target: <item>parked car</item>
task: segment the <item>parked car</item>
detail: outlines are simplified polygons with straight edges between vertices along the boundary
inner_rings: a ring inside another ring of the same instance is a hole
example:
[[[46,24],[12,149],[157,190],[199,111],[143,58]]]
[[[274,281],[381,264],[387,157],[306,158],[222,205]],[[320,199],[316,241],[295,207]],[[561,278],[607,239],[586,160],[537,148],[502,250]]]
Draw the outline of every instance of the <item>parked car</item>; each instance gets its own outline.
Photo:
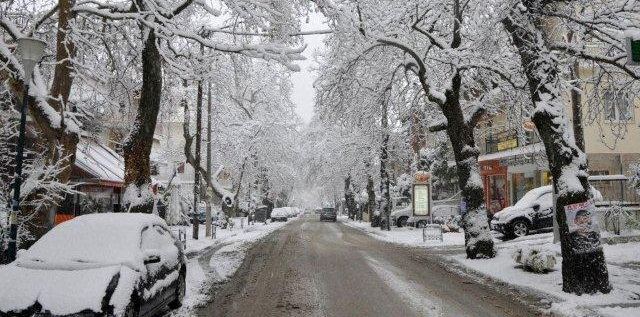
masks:
[[[509,237],[519,237],[524,236],[535,230],[549,229],[553,229],[553,189],[551,185],[536,188],[529,191],[515,204],[502,210],[494,215],[491,224],[492,229],[502,233]]]
[[[403,208],[392,211],[390,215],[391,218],[391,222],[397,226],[398,227],[403,227],[407,225],[407,221],[413,214],[412,204]]]
[[[174,308],[180,307],[186,291],[186,261],[181,244],[168,228],[164,220],[155,215],[120,213],[105,213],[80,216],[56,226],[27,250],[21,250],[17,260],[0,268],[0,316],[152,316],[165,311],[167,307]]]
[[[321,213],[320,216],[320,221],[328,220],[331,221],[336,222],[337,220],[337,214],[335,208],[332,208],[327,207],[323,208]]]
[[[429,216],[412,216],[407,219],[406,225],[412,227],[422,228],[431,222],[436,223],[442,224],[456,216],[460,214],[460,206],[453,204],[443,204],[432,206],[432,211],[433,217]]]
[[[285,208],[274,208],[271,213],[271,218],[272,222],[279,221],[286,222],[288,219],[288,210]]]

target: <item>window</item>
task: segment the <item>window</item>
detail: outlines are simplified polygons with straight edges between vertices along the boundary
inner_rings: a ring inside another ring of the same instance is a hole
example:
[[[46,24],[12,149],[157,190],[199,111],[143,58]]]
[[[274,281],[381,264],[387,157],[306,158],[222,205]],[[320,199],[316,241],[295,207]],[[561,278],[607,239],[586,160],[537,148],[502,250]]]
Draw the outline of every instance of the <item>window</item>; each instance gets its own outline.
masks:
[[[622,91],[617,91],[609,90],[604,93],[604,103],[605,119],[612,122],[621,121],[632,121],[632,109],[627,94]]]

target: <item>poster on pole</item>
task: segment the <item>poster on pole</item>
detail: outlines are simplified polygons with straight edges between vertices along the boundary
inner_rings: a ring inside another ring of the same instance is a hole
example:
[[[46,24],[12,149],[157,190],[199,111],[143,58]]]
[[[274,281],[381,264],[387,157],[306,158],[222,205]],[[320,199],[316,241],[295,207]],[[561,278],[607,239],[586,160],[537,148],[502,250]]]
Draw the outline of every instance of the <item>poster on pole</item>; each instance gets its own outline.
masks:
[[[576,254],[593,252],[595,250],[600,247],[600,243],[598,229],[598,219],[595,213],[595,204],[593,200],[589,200],[589,201],[567,205],[564,208],[567,223],[569,231],[569,239],[570,247]]]
[[[413,184],[413,216],[430,216],[430,205],[431,199],[430,195],[431,193],[429,184]]]

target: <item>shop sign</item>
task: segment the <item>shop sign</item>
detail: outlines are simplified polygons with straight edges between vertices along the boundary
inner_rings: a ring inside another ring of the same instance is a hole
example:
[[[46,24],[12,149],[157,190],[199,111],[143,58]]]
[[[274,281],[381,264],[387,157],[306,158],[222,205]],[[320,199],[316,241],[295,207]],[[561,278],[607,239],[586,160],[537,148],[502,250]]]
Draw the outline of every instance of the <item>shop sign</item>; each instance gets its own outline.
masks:
[[[523,122],[522,126],[525,131],[534,131],[536,127],[535,128],[535,123],[529,120],[528,120],[524,122]]]
[[[431,192],[429,184],[414,184],[413,187],[413,216],[430,216],[430,206],[431,196],[430,198]]]
[[[418,184],[427,184],[429,180],[429,173],[421,171],[420,171],[415,174],[415,183]]]
[[[497,144],[497,147],[498,151],[508,150],[509,149],[516,148],[518,145],[517,139],[511,139],[503,141],[502,141]]]

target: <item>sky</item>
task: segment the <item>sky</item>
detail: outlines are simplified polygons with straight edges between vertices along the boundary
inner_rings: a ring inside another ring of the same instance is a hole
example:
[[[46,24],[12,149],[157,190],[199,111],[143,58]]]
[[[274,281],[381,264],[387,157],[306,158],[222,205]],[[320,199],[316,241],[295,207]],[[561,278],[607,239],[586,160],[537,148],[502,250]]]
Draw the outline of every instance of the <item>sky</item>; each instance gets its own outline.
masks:
[[[291,80],[293,84],[292,100],[296,106],[296,111],[304,123],[309,123],[313,115],[314,95],[313,83],[317,76],[309,68],[317,66],[313,59],[313,55],[315,51],[324,49],[323,39],[327,35],[308,35],[303,38],[307,46],[303,54],[307,60],[299,62],[301,68],[300,72],[293,73]],[[303,23],[302,28],[303,31],[318,30],[323,30],[328,28],[324,21],[324,17],[318,13],[312,13],[309,17],[308,23]]]

